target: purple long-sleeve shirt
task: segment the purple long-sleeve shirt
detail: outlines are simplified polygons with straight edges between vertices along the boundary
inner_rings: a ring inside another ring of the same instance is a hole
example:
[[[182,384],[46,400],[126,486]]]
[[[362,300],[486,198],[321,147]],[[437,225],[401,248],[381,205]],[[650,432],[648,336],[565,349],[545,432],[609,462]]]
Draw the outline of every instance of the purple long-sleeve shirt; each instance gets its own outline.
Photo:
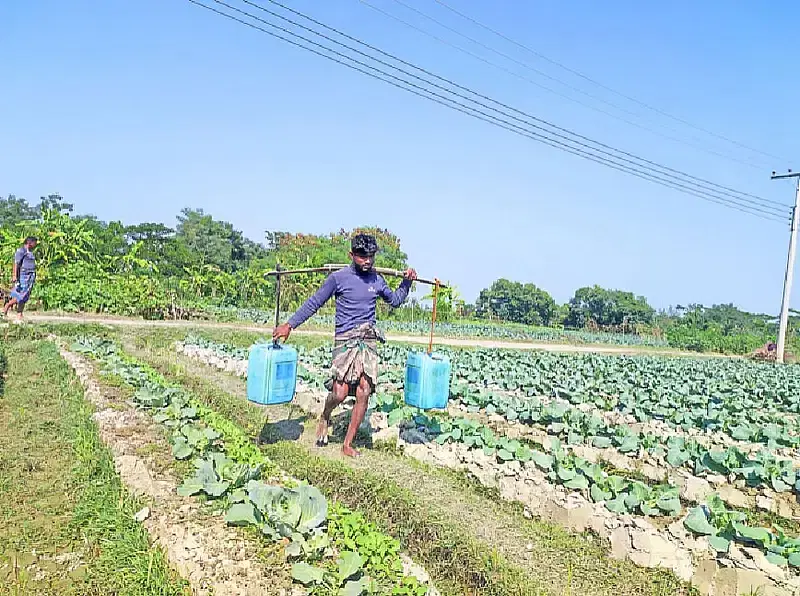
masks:
[[[374,272],[364,274],[356,271],[355,267],[351,265],[333,273],[328,277],[322,286],[287,322],[294,329],[301,325],[317,312],[333,295],[336,300],[335,331],[337,335],[355,328],[364,323],[376,323],[376,304],[378,296],[395,308],[403,304],[407,297],[412,283],[404,279],[396,291],[391,290],[382,276]]]

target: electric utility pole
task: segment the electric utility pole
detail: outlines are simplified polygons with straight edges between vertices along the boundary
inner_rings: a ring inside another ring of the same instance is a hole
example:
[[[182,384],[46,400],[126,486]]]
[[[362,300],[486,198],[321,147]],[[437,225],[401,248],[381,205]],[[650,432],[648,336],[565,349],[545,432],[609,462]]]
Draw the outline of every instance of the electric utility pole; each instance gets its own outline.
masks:
[[[788,324],[789,305],[796,251],[798,223],[800,218],[800,173],[794,173],[788,169],[788,173],[778,175],[773,171],[771,179],[782,179],[793,178],[797,179],[795,202],[791,212],[791,219],[790,238],[782,301],[778,336],[777,343],[777,362],[784,363],[785,343]]]

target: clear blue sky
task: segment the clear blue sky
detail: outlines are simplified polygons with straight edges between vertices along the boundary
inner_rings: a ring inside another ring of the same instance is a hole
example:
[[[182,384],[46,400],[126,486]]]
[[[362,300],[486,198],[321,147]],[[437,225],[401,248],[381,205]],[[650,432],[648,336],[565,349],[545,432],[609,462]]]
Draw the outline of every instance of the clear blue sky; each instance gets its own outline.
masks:
[[[645,294],[655,307],[692,302],[731,302],[750,310],[778,312],[788,238],[788,225],[763,221],[599,166],[469,118],[370,79],[179,0],[10,0],[0,4],[0,192],[30,198],[58,191],[80,211],[126,222],[161,221],[171,224],[181,207],[201,207],[259,241],[266,229],[320,233],[372,223],[395,231],[420,274],[452,280],[469,300],[498,276],[535,283],[565,302],[578,287],[595,283]],[[772,169],[800,168],[797,76],[791,76],[797,51],[792,3],[729,1],[651,3],[628,1],[517,2],[448,0],[452,5],[536,50],[618,90],[686,120],[784,158],[778,161],[744,150],[647,111],[532,56],[449,13],[433,0],[405,1],[537,69],[640,114],[637,123],[761,166],[757,170],[668,140],[581,106],[487,65],[381,15],[356,0],[285,0],[288,4],[403,57],[503,101],[591,137],[679,169],[774,200],[793,201],[792,185],[768,180]],[[614,110],[455,36],[390,0],[369,0],[380,7],[525,76],[599,108]],[[791,304],[800,308],[800,285]]]

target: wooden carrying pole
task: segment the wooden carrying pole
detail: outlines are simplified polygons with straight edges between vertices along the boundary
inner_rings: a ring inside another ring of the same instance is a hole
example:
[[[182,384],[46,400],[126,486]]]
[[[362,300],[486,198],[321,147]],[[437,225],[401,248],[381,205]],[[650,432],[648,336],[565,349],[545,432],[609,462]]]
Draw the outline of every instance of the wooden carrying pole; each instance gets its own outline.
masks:
[[[327,264],[321,267],[316,267],[287,270],[281,269],[265,273],[265,276],[279,276],[295,274],[332,272],[337,271],[349,265]],[[405,273],[404,271],[386,268],[376,267],[372,270],[380,274],[395,277],[404,277]],[[441,288],[446,288],[447,286],[435,280],[431,280],[418,278],[414,281],[433,286],[437,285]]]

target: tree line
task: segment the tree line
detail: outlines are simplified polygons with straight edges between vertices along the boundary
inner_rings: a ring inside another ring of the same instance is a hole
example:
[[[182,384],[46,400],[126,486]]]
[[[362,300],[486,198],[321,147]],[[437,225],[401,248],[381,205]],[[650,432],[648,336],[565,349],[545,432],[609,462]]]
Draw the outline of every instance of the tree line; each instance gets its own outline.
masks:
[[[262,275],[279,263],[284,267],[309,267],[346,262],[351,234],[361,230],[375,235],[381,247],[381,265],[399,269],[409,266],[399,238],[386,229],[367,227],[318,235],[266,230],[262,242],[249,239],[229,222],[216,219],[201,209],[185,208],[177,215],[174,227],[158,222],[127,224],[74,213],[74,205],[55,194],[42,197],[34,204],[13,195],[0,199],[0,260],[9,272],[13,253],[25,237],[33,234],[42,240],[37,252],[38,284],[33,305],[43,309],[131,315],[152,318],[182,318],[206,316],[216,308],[274,308],[274,283]],[[558,304],[548,292],[531,283],[499,279],[481,291],[474,304],[465,303],[454,288],[441,291],[438,314],[442,320],[475,319],[540,326],[665,335],[671,344],[684,349],[742,352],[756,348],[775,336],[775,322],[771,316],[744,312],[730,304],[707,307],[697,304],[657,312],[644,297],[625,291],[594,286],[579,288],[566,304]],[[321,276],[308,274],[283,278],[282,299],[286,309],[295,308],[319,286]],[[380,315],[404,320],[415,316],[414,310],[427,307],[414,300],[408,307],[391,311],[383,306]],[[0,287],[7,285],[9,273],[0,277]]]
[[[8,272],[0,278],[0,286],[7,285],[13,253],[26,236],[36,236],[42,240],[37,250],[37,287],[32,305],[48,310],[78,311],[132,315],[156,318],[194,316],[214,307],[274,307],[274,281],[264,278],[264,272],[277,267],[304,267],[347,262],[350,236],[355,230],[375,234],[382,248],[382,262],[389,267],[404,268],[407,258],[400,248],[400,240],[389,231],[369,226],[351,231],[342,230],[326,235],[295,234],[281,231],[265,231],[263,242],[252,241],[228,222],[216,219],[201,209],[184,208],[177,216],[174,228],[157,221],[125,225],[122,221],[103,221],[94,216],[76,214],[73,205],[58,195],[42,196],[35,205],[22,198],[10,195],[0,199],[0,261]],[[282,295],[287,308],[296,307],[322,282],[318,275],[302,275],[284,279]]]
[[[549,293],[533,284],[499,279],[488,288],[481,291],[475,305],[475,315],[484,318],[496,317],[500,319],[529,325],[552,326],[564,326],[574,328],[594,327],[598,329],[613,330],[628,328],[633,331],[638,326],[652,324],[655,312],[643,296],[637,296],[630,292],[607,289],[597,286],[579,288],[567,304],[558,305]]]
[[[701,304],[680,305],[660,312],[649,305],[646,298],[626,291],[603,288],[597,285],[577,289],[573,297],[566,304],[558,304],[549,293],[533,284],[500,279],[481,292],[474,306],[476,317],[494,319],[528,325],[571,328],[623,333],[650,334],[665,337],[671,346],[699,352],[748,353],[775,339],[777,331],[777,322],[774,316],[743,311],[731,304],[705,306]],[[794,316],[790,319],[790,340],[796,344],[800,317]]]

